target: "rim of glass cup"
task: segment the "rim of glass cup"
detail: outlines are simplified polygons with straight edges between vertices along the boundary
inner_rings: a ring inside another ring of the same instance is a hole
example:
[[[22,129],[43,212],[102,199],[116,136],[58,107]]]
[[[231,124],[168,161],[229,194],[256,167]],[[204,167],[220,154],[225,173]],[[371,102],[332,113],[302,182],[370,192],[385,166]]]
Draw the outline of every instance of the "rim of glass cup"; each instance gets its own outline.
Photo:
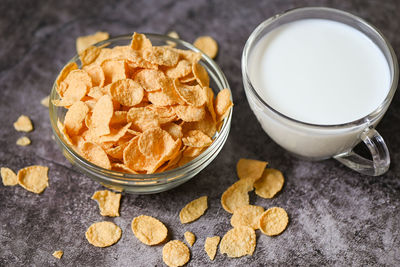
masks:
[[[225,141],[223,137],[226,132],[229,132],[233,109],[232,107],[228,115],[224,120],[223,124],[219,132],[217,132],[213,143],[204,151],[198,156],[184,165],[177,168],[159,173],[149,174],[132,174],[106,169],[92,163],[88,161],[81,156],[72,148],[68,145],[58,127],[57,122],[58,119],[56,109],[60,107],[53,105],[52,100],[59,98],[56,88],[56,84],[54,81],[50,95],[49,112],[51,125],[54,136],[68,153],[71,154],[78,163],[78,165],[96,174],[96,176],[102,179],[106,182],[123,186],[140,186],[141,181],[144,186],[148,187],[150,182],[157,182],[157,187],[161,183],[168,183],[172,177],[177,177],[174,181],[185,178],[185,175],[179,175],[202,165],[200,162],[210,157],[219,146],[224,145]],[[231,92],[229,84],[226,77],[216,62],[202,52],[191,44],[185,41],[164,35],[151,33],[142,33],[151,39],[154,38],[164,42],[169,41],[175,43],[195,52],[201,53],[203,61],[210,65],[215,72],[208,73],[216,83],[218,88],[226,88]],[[130,41],[133,34],[121,35],[93,44],[96,46],[110,45],[119,41]],[[78,61],[80,56],[76,55],[66,63]]]
[[[247,84],[251,91],[261,103],[277,115],[297,124],[309,126],[308,127],[324,129],[331,128],[340,129],[371,122],[372,121],[379,117],[381,111],[386,109],[389,105],[396,91],[399,77],[398,63],[396,55],[392,47],[386,37],[382,33],[381,31],[371,24],[359,17],[348,12],[332,8],[322,7],[306,7],[304,8],[298,8],[290,9],[281,13],[277,14],[266,20],[257,26],[250,35],[244,47],[241,60],[242,74],[244,80]],[[275,21],[299,12],[303,12],[306,11],[313,11],[315,12],[322,11],[335,13],[339,15],[346,16],[368,27],[385,46],[388,50],[390,55],[390,59],[393,66],[393,74],[391,78],[390,90],[382,103],[373,111],[367,115],[359,119],[353,121],[340,124],[317,124],[300,121],[284,114],[271,107],[258,93],[254,87],[249,77],[247,64],[251,50],[255,44],[257,37],[261,34],[263,29],[267,27]]]

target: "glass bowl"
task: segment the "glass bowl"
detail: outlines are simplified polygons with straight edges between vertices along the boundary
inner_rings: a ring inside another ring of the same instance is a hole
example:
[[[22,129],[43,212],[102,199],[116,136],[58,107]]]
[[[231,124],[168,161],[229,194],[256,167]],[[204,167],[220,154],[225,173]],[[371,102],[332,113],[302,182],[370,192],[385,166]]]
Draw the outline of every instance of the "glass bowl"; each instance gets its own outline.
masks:
[[[188,163],[178,168],[160,173],[150,174],[131,174],[105,169],[94,164],[88,161],[82,157],[68,145],[57,125],[58,120],[63,122],[67,109],[53,105],[52,101],[60,98],[56,89],[56,82],[51,89],[49,111],[51,125],[55,138],[56,142],[61,149],[63,154],[71,163],[74,167],[94,180],[106,187],[115,190],[138,194],[147,194],[156,193],[168,190],[177,186],[187,181],[192,178],[208,165],[209,165],[221,150],[228,137],[231,125],[232,109],[229,114],[224,120],[221,129],[214,137],[214,142],[207,149],[194,159]],[[227,79],[221,70],[215,62],[199,50],[192,45],[184,41],[157,34],[145,34],[151,41],[156,46],[164,45],[174,43],[176,48],[190,50],[201,53],[202,57],[199,63],[207,70],[210,77],[210,86],[214,91],[215,95],[220,91],[226,88],[230,89]],[[96,46],[111,47],[130,44],[132,35],[124,35],[97,43]],[[80,66],[79,56],[77,55],[70,60],[70,62],[75,62]]]

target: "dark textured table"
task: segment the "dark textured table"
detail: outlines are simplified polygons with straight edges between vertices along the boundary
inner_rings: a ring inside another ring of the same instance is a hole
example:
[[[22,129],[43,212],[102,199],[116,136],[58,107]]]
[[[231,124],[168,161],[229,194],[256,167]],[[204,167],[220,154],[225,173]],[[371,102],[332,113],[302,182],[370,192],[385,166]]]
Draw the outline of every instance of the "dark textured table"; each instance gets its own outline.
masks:
[[[196,234],[197,240],[191,251],[189,266],[217,265],[222,266],[301,265],[400,265],[400,138],[400,98],[398,92],[378,129],[389,146],[392,162],[389,172],[382,177],[370,177],[357,174],[333,160],[310,162],[296,159],[273,142],[263,131],[250,110],[242,86],[240,63],[242,48],[251,31],[262,21],[277,13],[294,7],[322,5],[344,9],[364,18],[378,27],[391,42],[396,52],[400,55],[400,2],[396,0],[314,1],[285,0],[265,1],[200,1],[196,0],[184,1],[55,1],[45,0],[29,1],[8,0],[0,2],[0,165],[17,170],[28,165],[41,164],[49,167],[49,187],[39,196],[20,188],[0,186],[0,266],[162,266],[162,246],[149,247],[139,242],[132,234],[130,224],[133,217],[143,214],[154,216],[164,222],[169,230],[171,239],[183,239],[183,233],[189,230]],[[219,42],[220,50],[216,60],[226,75],[232,88],[235,105],[230,136],[219,156],[205,169],[190,181],[170,191],[153,195],[123,195],[119,217],[106,219],[114,222],[122,228],[123,234],[119,243],[107,248],[95,248],[86,241],[84,233],[90,224],[105,219],[100,215],[96,202],[89,199],[94,191],[103,187],[71,168],[52,139],[47,109],[40,105],[40,100],[47,95],[59,70],[75,54],[75,37],[106,30],[115,36],[135,31],[165,33],[171,30],[177,31],[183,39],[191,42],[199,35],[211,35]],[[240,156],[268,160],[271,166],[283,170],[287,181],[281,193],[271,201],[251,195],[251,202],[266,208],[277,205],[286,209],[290,217],[290,224],[282,235],[272,238],[257,233],[257,246],[253,256],[231,259],[218,253],[214,262],[209,260],[203,249],[205,238],[212,235],[222,236],[230,227],[230,215],[221,208],[220,199],[222,192],[236,180],[235,165]],[[182,226],[177,215],[184,204],[202,195],[209,195],[209,208],[205,215],[193,223]],[[15,146],[16,139],[24,134],[14,131],[12,124],[20,114],[30,115],[36,129],[27,135],[33,142],[28,148]],[[59,249],[65,252],[61,260],[56,259],[50,254]]]

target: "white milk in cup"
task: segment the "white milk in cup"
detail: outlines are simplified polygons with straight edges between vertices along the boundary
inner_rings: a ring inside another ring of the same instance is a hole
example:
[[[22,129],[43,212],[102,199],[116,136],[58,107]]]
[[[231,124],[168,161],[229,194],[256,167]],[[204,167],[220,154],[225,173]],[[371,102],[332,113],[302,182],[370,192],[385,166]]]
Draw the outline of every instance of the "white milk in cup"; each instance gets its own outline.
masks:
[[[302,8],[289,11],[265,21],[254,30],[244,48],[242,63],[243,81],[249,104],[266,133],[279,145],[296,155],[308,159],[319,160],[333,157],[354,170],[367,175],[381,175],[389,169],[390,159],[388,150],[380,134],[374,129],[386,111],[396,90],[398,77],[398,67],[395,55],[390,45],[378,30],[358,17],[339,10],[327,8]],[[364,141],[371,153],[373,161],[360,157],[352,150],[360,141]]]

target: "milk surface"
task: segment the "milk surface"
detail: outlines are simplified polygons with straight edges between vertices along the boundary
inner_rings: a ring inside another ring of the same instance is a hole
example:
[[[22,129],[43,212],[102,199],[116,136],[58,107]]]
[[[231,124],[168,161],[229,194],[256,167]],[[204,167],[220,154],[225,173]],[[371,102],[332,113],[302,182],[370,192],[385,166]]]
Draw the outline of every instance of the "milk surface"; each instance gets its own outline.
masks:
[[[255,46],[250,55],[248,69],[251,82],[258,93],[271,107],[291,118],[304,122],[322,125],[340,124],[350,122],[364,117],[373,111],[383,102],[389,91],[391,78],[388,64],[381,50],[363,33],[345,24],[333,21],[320,19],[305,19],[283,25],[264,36]]]

